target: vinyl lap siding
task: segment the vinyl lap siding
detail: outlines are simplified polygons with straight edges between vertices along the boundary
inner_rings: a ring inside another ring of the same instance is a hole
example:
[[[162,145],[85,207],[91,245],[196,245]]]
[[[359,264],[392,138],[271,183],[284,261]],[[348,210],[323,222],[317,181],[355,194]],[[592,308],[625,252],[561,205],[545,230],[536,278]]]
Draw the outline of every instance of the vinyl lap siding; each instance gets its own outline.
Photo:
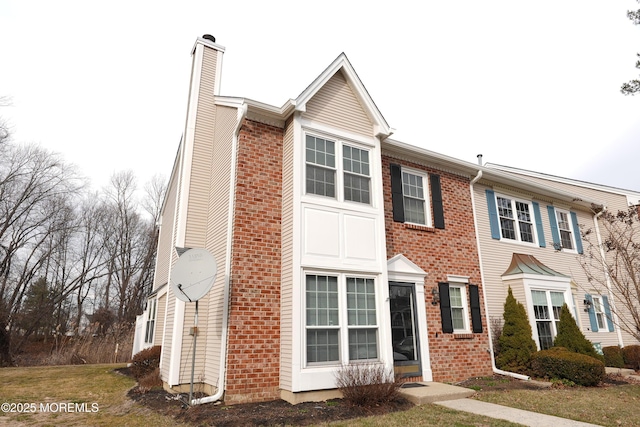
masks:
[[[170,261],[173,248],[172,240],[175,221],[175,207],[177,191],[177,179],[173,179],[170,183],[170,187],[167,192],[166,201],[161,219],[162,223],[159,235],[158,250],[153,288],[154,290],[168,282]]]
[[[307,104],[303,118],[359,134],[369,137],[373,136],[373,125],[354,93],[341,72],[337,72],[313,97]]]
[[[507,190],[496,188],[496,192],[527,200],[537,200],[540,204],[540,210],[546,243],[546,248],[492,239],[485,190],[490,187],[478,184],[474,188],[478,230],[484,274],[484,290],[487,296],[487,306],[489,310],[489,317],[502,319],[504,304],[507,296],[508,284],[502,280],[502,275],[510,265],[513,253],[521,253],[531,255],[550,268],[558,272],[571,277],[578,286],[577,290],[572,290],[576,305],[579,318],[579,324],[586,337],[594,342],[601,342],[603,346],[608,345],[617,345],[616,333],[594,333],[588,330],[589,326],[588,314],[584,312],[582,302],[584,295],[584,287],[588,287],[588,281],[579,263],[576,253],[562,252],[556,252],[553,247],[548,213],[546,207],[550,203],[528,196],[512,193]],[[520,280],[518,288],[512,286],[514,297],[526,307],[524,292]],[[579,223],[587,223],[593,219],[588,212],[571,209],[577,213]]]
[[[216,108],[214,104],[214,93],[216,62],[216,52],[205,48],[204,54],[194,134],[194,142],[189,193],[185,247],[204,247],[209,203],[209,189],[211,174],[211,161],[213,150],[213,141],[215,126],[215,116]]]
[[[283,142],[283,156],[282,231],[282,268],[281,291],[281,331],[280,388],[287,390],[292,390],[292,320],[293,250],[293,154],[293,121],[290,121],[285,131]]]
[[[207,323],[206,342],[199,341],[198,348],[198,353],[202,352],[206,360],[205,364],[203,381],[215,387],[219,384],[219,376],[223,313],[224,280],[229,273],[224,270],[226,263],[227,224],[228,214],[233,132],[237,121],[237,109],[224,107],[216,107],[216,125],[213,142],[213,150],[211,167],[211,180],[209,190],[210,195],[209,199],[206,235],[206,247],[215,257],[218,269],[216,280],[209,294],[205,297],[209,305],[206,314],[206,318],[200,318]]]
[[[158,297],[156,317],[154,329],[154,336],[153,341],[154,345],[162,345],[162,338],[164,330],[164,319],[166,307],[166,302],[167,294],[165,294],[159,298]]]

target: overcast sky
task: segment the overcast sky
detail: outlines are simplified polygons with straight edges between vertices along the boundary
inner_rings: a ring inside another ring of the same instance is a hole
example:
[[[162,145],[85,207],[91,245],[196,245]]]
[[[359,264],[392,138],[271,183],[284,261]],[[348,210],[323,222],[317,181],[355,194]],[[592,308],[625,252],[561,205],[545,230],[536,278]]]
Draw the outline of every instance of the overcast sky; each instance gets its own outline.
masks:
[[[640,30],[626,18],[626,10],[640,7],[634,0],[540,0],[536,2],[511,0],[405,1],[174,1],[58,1],[0,0],[0,96],[10,96],[13,105],[0,108],[0,115],[11,124],[15,142],[35,142],[62,154],[100,189],[114,171],[133,169],[141,185],[157,172],[168,177],[184,127],[191,62],[190,52],[197,37],[209,32],[224,48],[221,95],[246,97],[277,106],[299,95],[340,53],[344,51],[390,126],[396,129],[394,139],[475,163],[479,152],[490,162],[640,191],[640,96],[626,97],[619,92],[620,85],[640,74],[634,67],[640,47]]]

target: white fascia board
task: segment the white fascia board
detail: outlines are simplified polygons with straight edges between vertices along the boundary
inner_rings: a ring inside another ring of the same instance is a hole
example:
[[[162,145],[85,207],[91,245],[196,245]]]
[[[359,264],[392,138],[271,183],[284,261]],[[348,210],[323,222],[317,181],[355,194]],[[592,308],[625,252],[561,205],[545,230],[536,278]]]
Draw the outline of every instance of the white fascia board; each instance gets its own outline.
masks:
[[[629,204],[636,205],[640,203],[640,192],[632,190],[630,190],[579,180],[533,171],[507,166],[490,163],[486,163],[485,167],[498,170],[539,178],[581,187],[626,196]]]
[[[223,53],[226,49],[225,47],[209,40],[201,37],[198,37],[194,43],[194,45],[191,51],[191,55],[192,54],[197,50],[198,45],[204,45],[219,51]]]

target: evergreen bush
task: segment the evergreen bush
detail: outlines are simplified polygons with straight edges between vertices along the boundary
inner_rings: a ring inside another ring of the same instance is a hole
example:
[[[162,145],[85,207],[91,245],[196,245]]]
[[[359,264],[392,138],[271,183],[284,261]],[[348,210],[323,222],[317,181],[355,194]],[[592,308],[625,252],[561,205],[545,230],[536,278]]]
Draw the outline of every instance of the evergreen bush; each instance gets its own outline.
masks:
[[[532,375],[540,377],[555,379],[568,380],[580,385],[587,386],[594,386],[599,384],[604,378],[605,373],[604,364],[598,359],[582,354],[569,351],[565,348],[559,347],[555,347],[551,349],[540,351],[533,355],[531,362],[531,369]]]
[[[155,369],[159,367],[161,352],[161,346],[152,346],[154,347],[147,348],[137,353],[133,356],[131,365],[130,367],[131,373],[137,381],[148,375],[153,373]]]
[[[625,365],[629,368],[636,370],[640,370],[640,345],[630,345],[622,348],[622,352]]]
[[[516,372],[527,373],[532,354],[536,352],[537,348],[535,343],[532,338],[532,331],[526,313],[524,306],[514,298],[511,288],[509,287],[503,314],[504,321],[502,333],[499,339],[500,353],[495,360],[497,368]]]
[[[602,349],[604,354],[605,366],[609,367],[624,368],[625,365],[621,348],[618,346],[607,346]]]
[[[586,355],[597,359],[604,363],[605,361],[604,356],[597,353],[591,341],[588,340],[580,330],[566,303],[564,303],[561,309],[557,335],[554,341],[554,347],[564,347],[570,351]]]

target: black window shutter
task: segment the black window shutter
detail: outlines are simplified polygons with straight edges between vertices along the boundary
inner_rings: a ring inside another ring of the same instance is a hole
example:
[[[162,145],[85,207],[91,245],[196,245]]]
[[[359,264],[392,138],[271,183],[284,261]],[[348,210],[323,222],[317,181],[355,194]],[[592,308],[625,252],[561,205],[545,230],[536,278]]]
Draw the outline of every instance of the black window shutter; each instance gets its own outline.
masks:
[[[391,184],[392,196],[393,216],[393,220],[397,222],[405,222],[404,215],[403,197],[402,182],[402,174],[400,165],[394,164],[390,164],[391,174]]]
[[[443,206],[441,186],[440,180],[440,176],[435,174],[430,174],[431,194],[433,214],[434,227],[438,229],[445,229]]]
[[[449,289],[449,284],[445,282],[441,282],[439,285],[440,305],[442,324],[442,329],[443,333],[453,333],[453,326],[451,313],[451,309]]]
[[[472,323],[472,329],[473,333],[482,333],[483,331],[481,316],[480,302],[479,297],[479,289],[477,285],[469,285],[469,293],[471,313]]]

